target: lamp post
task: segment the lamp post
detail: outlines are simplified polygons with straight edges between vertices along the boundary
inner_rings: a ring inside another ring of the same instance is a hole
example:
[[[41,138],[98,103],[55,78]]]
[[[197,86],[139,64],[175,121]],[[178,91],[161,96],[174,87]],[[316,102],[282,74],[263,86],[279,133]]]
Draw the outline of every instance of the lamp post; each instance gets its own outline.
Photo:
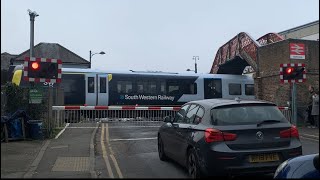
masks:
[[[93,55],[100,54],[102,55],[106,53],[102,51],[98,53],[92,53],[90,49],[90,64],[89,68],[91,68],[91,59]]]
[[[196,61],[199,60],[199,56],[193,56],[194,61],[195,59],[195,71],[193,72],[197,73],[197,62]]]
[[[32,12],[29,8],[28,10],[30,18],[30,58],[33,57],[34,53],[33,55],[34,39],[34,23],[35,17],[40,16],[34,11]]]

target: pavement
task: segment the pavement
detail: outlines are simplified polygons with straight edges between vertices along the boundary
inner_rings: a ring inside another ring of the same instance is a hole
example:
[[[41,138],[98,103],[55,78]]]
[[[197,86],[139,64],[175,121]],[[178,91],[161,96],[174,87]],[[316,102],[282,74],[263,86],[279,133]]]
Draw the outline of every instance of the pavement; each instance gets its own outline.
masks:
[[[96,133],[99,125],[98,123],[82,123],[80,124],[70,124],[68,128],[57,138],[42,140],[8,141],[9,143],[1,142],[1,178],[97,178],[96,172],[94,171],[96,162],[95,161],[95,154],[94,145]],[[314,140],[319,141],[319,128],[308,128],[304,126],[298,128],[301,137]]]

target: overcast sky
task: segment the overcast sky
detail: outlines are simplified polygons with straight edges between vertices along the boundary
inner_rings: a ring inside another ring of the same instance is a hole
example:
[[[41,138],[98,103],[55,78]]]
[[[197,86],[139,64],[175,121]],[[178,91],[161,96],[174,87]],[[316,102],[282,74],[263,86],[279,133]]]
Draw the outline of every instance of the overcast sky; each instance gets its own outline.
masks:
[[[270,32],[279,32],[314,21],[319,19],[319,0],[267,0],[263,1],[257,0],[209,0],[50,0],[1,0],[1,53],[19,54],[30,48],[30,20],[27,9],[31,9],[39,14],[35,21],[34,45],[41,42],[52,43],[58,43],[85,59],[89,60],[89,50],[96,52],[105,51],[106,55],[95,55],[92,59],[92,67],[98,69],[156,71],[182,72],[189,68],[194,70],[194,63],[193,56],[199,56],[198,67],[198,72],[206,73],[210,71],[214,58],[219,47],[241,32],[246,32],[256,39]]]

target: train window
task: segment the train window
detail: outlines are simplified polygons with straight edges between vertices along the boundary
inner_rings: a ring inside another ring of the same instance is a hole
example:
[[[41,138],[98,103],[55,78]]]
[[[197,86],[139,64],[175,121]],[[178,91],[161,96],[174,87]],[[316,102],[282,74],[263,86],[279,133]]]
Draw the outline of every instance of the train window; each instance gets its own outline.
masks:
[[[197,84],[196,83],[192,83],[192,84],[187,85],[185,92],[182,93],[186,94],[197,94]]]
[[[94,77],[88,77],[88,93],[94,93],[94,85],[95,87],[94,83],[95,83]]]
[[[165,87],[165,82],[160,82],[160,92],[163,94],[167,93],[166,92],[166,87],[165,89],[166,85]]]
[[[205,78],[204,81],[204,95],[205,99],[218,98],[222,98],[222,86],[221,79],[217,79]]]
[[[106,93],[106,77],[100,77],[100,93]]]
[[[150,93],[152,94],[156,94],[157,93],[156,90],[157,90],[156,87],[156,82],[148,82],[149,90]]]
[[[138,81],[137,84],[137,93],[144,93],[145,89],[146,89],[145,84],[143,81]]]
[[[252,84],[245,84],[245,95],[254,95],[254,85]]]
[[[177,85],[168,85],[168,93],[171,95],[175,95],[179,93],[179,86]]]
[[[132,82],[130,81],[118,81],[117,84],[117,92],[120,93],[131,93],[132,91]]]
[[[241,84],[230,83],[229,86],[229,95],[241,95]]]

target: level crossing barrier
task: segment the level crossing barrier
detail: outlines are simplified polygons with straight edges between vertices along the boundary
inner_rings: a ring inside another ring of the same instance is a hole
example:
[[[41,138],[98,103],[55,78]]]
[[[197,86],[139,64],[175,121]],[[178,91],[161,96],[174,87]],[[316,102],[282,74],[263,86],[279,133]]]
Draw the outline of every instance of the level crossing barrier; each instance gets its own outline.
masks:
[[[78,123],[101,122],[105,122],[119,125],[130,124],[134,126],[159,126],[163,121],[164,117],[169,116],[174,117],[176,111],[178,111],[181,107],[151,107],[129,106],[53,106],[52,108],[53,122],[51,123],[53,127],[58,128],[64,127],[66,123]],[[291,109],[287,107],[278,107],[290,123],[292,115]]]

